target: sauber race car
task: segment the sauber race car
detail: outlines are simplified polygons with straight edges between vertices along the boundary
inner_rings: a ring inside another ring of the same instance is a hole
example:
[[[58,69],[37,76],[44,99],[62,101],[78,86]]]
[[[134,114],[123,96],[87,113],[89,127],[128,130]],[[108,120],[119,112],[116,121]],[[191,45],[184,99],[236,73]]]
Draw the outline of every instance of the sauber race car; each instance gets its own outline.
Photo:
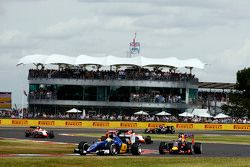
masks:
[[[153,142],[150,136],[143,137],[142,135],[137,134],[132,130],[127,130],[121,129],[123,130],[110,130],[106,131],[106,132],[105,136],[102,136],[101,139],[105,139],[110,135],[108,134],[113,134],[119,136],[122,141],[124,142],[128,142],[133,134],[135,137],[136,142],[142,143],[145,144],[149,144],[153,143]]]
[[[119,137],[114,134],[110,134],[108,138],[102,141],[100,140],[96,142],[95,142],[91,145],[90,145],[86,142],[82,141],[78,144],[78,148],[74,149],[74,153],[79,153],[80,155],[84,155],[93,153],[99,155],[114,155],[126,153],[132,153],[132,155],[141,155],[142,150],[141,145],[141,144],[135,141],[135,136],[131,136],[131,144],[124,143]]]
[[[168,153],[171,154],[188,154],[190,155],[194,153],[197,154],[201,154],[202,152],[202,144],[194,141],[194,135],[192,134],[188,134],[180,133],[178,137],[179,137],[178,140],[167,142],[161,142],[159,146],[159,153],[162,154]],[[189,138],[191,138],[191,142],[186,140]]]
[[[166,126],[161,126],[157,128],[149,128],[145,129],[144,133],[145,132],[147,134],[167,134],[171,133],[169,134],[174,134],[175,132],[174,126],[168,126],[164,127]]]
[[[25,137],[41,138],[53,138],[55,137],[53,131],[47,131],[41,128],[42,127],[37,127],[31,126],[30,128],[25,131]]]

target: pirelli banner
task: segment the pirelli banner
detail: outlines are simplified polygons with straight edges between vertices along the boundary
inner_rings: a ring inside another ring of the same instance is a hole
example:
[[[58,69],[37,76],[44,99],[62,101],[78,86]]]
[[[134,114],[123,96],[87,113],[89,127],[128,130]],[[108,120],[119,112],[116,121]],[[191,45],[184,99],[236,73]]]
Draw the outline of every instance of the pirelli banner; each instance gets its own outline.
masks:
[[[129,129],[136,129],[155,128],[161,126],[161,125],[166,126],[173,126],[178,130],[233,130],[246,131],[250,131],[250,124],[212,124],[190,123],[178,123],[156,122],[130,122],[108,121],[92,121],[70,120],[43,120],[23,119],[0,119],[0,126],[14,126],[12,127],[22,126],[26,127],[31,126],[52,127],[58,127],[79,128],[94,128],[99,129],[97,128],[110,129],[118,128]]]

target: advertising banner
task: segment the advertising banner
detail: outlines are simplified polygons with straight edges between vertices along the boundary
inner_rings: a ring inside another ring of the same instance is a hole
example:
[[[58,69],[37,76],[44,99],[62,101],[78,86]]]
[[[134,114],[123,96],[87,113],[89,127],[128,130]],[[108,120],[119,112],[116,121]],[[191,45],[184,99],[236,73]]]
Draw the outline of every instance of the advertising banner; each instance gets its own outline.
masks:
[[[225,124],[193,123],[176,123],[154,122],[134,122],[112,121],[96,121],[64,120],[43,120],[23,119],[0,119],[0,126],[11,126],[15,127],[20,126],[38,126],[47,127],[45,126],[52,127],[52,126],[57,127],[80,128],[92,128],[117,129],[117,128],[132,129],[156,128],[162,125],[169,126],[173,126],[177,129],[190,130],[230,130],[245,131],[249,131],[250,129],[250,124]]]

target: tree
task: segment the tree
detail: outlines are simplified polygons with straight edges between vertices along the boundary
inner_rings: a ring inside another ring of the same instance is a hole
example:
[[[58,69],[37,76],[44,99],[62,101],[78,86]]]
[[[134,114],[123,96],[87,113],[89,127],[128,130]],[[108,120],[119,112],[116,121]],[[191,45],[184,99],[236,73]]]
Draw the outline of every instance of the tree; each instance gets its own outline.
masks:
[[[250,117],[250,68],[244,68],[243,70],[239,70],[237,73],[236,91],[231,93],[229,93],[229,103],[228,105],[224,105],[223,104],[222,109],[226,115],[227,114],[233,117],[239,117],[241,118],[247,116],[249,119]]]

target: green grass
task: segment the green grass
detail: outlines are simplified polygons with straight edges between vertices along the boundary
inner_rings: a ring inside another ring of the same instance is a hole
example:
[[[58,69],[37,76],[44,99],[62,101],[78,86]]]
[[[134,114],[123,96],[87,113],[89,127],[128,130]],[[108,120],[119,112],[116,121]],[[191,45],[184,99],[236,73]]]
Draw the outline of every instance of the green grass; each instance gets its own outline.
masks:
[[[113,167],[117,166],[122,167],[153,167],[169,166],[174,167],[209,167],[213,166],[228,167],[245,167],[249,166],[250,162],[250,158],[217,158],[185,157],[139,157],[127,156],[105,157],[87,156],[85,157],[35,157],[17,158],[11,157],[1,158],[0,166],[7,167],[35,167],[33,166],[40,167],[68,167],[66,166],[75,167],[81,166],[84,167]]]
[[[195,141],[205,143],[216,143],[235,144],[243,144],[250,145],[250,137],[249,135],[244,136],[228,135],[210,135],[202,134],[199,134],[195,135]],[[158,141],[164,140],[162,141],[171,140],[176,140],[177,138],[177,134],[165,134],[167,135],[161,134],[143,134],[143,136],[147,136],[147,135],[151,136],[152,140],[160,140]],[[103,133],[79,133],[73,135],[80,136],[91,137],[95,137],[97,138],[104,135]]]
[[[71,154],[76,146],[73,144],[54,144],[38,143],[32,142],[28,140],[0,140],[0,154]]]

